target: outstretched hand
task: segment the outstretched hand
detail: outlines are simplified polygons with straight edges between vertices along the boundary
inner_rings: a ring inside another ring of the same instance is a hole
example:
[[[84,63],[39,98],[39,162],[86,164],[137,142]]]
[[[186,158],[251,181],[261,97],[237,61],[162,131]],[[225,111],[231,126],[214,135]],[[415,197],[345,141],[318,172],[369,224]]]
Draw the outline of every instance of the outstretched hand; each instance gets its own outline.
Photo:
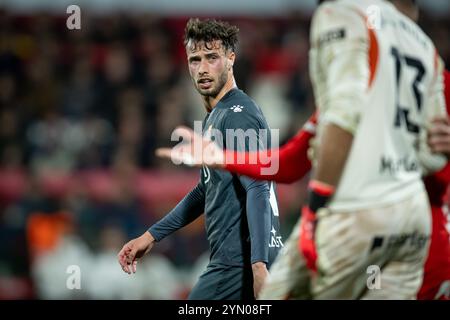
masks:
[[[183,164],[195,167],[200,167],[204,165],[215,168],[222,168],[224,163],[224,153],[222,149],[217,146],[214,142],[209,139],[198,134],[188,127],[180,126],[175,129],[174,134],[182,138],[183,142],[172,148],[160,148],[156,150],[156,155],[161,158],[171,159],[174,164]]]

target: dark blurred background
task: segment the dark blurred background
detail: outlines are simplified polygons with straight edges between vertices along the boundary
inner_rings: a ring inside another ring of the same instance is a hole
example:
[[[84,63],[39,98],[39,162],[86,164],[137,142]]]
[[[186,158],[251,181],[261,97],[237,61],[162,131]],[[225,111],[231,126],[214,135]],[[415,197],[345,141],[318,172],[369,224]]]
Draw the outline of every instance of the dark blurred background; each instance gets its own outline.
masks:
[[[202,120],[205,114],[202,104],[189,79],[182,37],[186,21],[192,16],[226,19],[240,27],[240,44],[234,69],[238,86],[249,94],[262,107],[271,127],[279,129],[283,143],[298,130],[314,109],[308,74],[308,37],[310,18],[316,1],[275,1],[265,5],[257,1],[229,1],[217,4],[200,0],[188,2],[139,1],[49,1],[5,0],[0,5],[0,299],[184,299],[208,260],[208,249],[202,218],[157,244],[152,252],[138,267],[138,273],[132,276],[122,273],[115,256],[125,242],[139,235],[166,213],[197,183],[198,171],[177,166],[154,157],[154,148],[173,145],[170,139],[171,131],[179,124],[192,126],[194,120]],[[420,24],[435,42],[447,65],[450,61],[450,17],[448,0],[423,1]],[[278,185],[279,202],[284,236],[289,234],[305,195],[305,180],[292,185]],[[66,7],[77,3],[81,9],[81,30],[68,30]],[[81,271],[81,290],[69,290],[66,285],[70,265],[79,266]]]

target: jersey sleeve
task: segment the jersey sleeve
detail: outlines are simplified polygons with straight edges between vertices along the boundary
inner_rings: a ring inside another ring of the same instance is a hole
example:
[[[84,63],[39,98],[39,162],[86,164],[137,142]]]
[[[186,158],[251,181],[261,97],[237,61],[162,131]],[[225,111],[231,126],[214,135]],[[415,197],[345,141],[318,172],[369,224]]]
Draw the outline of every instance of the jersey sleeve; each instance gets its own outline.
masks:
[[[176,207],[163,218],[149,228],[148,230],[157,242],[161,241],[164,238],[198,218],[204,211],[205,203],[205,194],[202,183],[200,181],[197,186],[180,201]]]
[[[270,235],[272,219],[272,207],[270,201],[270,187],[269,182],[256,180],[242,175],[236,175],[246,192],[246,213],[251,245],[251,263],[262,262],[269,263]],[[225,146],[227,149],[240,152],[259,151],[267,148],[267,141],[261,135],[261,130],[265,129],[264,125],[258,117],[251,110],[245,110],[245,105],[242,112],[229,112],[224,122]]]
[[[444,91],[445,101],[447,113],[450,117],[450,72],[446,70],[444,72]],[[446,162],[448,163],[440,170],[434,173],[435,178],[439,180],[439,181],[443,183],[448,184],[450,183],[450,162]]]
[[[316,11],[313,17],[310,36],[311,47],[310,54],[310,73],[317,106],[319,110],[321,123],[332,123],[351,133],[355,132],[359,122],[361,112],[367,98],[367,93],[370,75],[369,58],[370,38],[364,15],[354,9],[338,2],[330,2],[321,5]]]
[[[428,91],[425,96],[425,103],[424,112],[426,112],[426,118],[427,124],[425,125],[430,125],[432,120],[436,117],[442,117],[447,115],[448,113],[446,105],[446,98],[444,93],[445,74],[444,63],[441,57],[440,57],[436,51],[435,58],[435,68],[433,76],[433,80]]]
[[[425,125],[424,123],[425,130],[421,130],[419,137],[419,144],[418,157],[423,170],[423,176],[440,170],[444,167],[447,161],[446,157],[443,155],[431,152],[427,142],[427,130],[432,124],[433,119],[437,117],[444,117],[447,115],[446,104],[444,93],[444,64],[442,60],[436,52],[435,59],[435,68],[432,82],[425,96],[424,110],[425,116]]]

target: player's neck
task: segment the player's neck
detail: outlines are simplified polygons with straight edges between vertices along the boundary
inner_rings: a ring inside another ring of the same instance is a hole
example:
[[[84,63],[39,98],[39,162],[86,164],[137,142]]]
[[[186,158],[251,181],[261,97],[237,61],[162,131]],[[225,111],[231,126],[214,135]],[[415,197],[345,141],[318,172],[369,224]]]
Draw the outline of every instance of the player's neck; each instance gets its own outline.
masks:
[[[404,16],[405,15],[412,20],[417,23],[419,16],[418,8],[412,4],[410,3],[405,3],[401,1],[393,1],[393,3],[397,10],[401,12]]]
[[[207,111],[207,112],[211,112],[213,109],[222,98],[231,90],[236,87],[234,76],[231,76],[225,84],[217,96],[213,97],[208,96],[204,96],[202,97],[204,102],[205,107]]]

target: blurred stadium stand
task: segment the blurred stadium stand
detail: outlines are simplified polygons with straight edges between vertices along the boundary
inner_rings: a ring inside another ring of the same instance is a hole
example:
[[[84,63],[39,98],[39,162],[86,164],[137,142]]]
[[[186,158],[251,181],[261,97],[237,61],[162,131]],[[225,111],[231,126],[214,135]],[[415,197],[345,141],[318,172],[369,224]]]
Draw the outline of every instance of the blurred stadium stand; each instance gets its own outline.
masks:
[[[207,244],[201,219],[158,244],[133,277],[123,274],[116,260],[116,253],[128,239],[139,235],[177,203],[198,179],[198,171],[179,167],[153,157],[155,147],[171,145],[170,136],[173,129],[180,124],[192,126],[193,120],[202,120],[204,113],[202,105],[188,78],[182,39],[184,26],[189,16],[223,17],[241,27],[240,44],[235,71],[238,85],[252,96],[262,107],[272,128],[279,128],[283,142],[297,131],[314,109],[307,70],[309,20],[316,1],[226,1],[223,8],[206,1],[78,1],[82,14],[82,30],[67,30],[65,8],[73,1],[47,1],[5,0],[0,5],[0,299],[163,299],[184,298],[207,261]],[[447,65],[450,61],[450,38],[449,1],[424,1],[421,24],[435,42]],[[304,181],[292,185],[278,187],[284,235],[288,235],[305,195]],[[66,290],[67,265],[79,265],[82,271],[82,290]],[[231,14],[230,8],[241,13],[238,17]]]

